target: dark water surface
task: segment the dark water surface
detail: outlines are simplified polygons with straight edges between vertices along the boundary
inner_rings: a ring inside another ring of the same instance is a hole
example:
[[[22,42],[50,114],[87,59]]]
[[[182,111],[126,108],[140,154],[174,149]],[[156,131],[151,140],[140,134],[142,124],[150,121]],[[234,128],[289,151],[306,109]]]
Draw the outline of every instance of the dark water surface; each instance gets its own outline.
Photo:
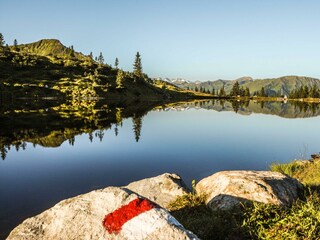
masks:
[[[51,207],[61,200],[83,193],[108,186],[118,186],[125,185],[133,181],[167,172],[173,172],[179,174],[189,186],[193,179],[199,180],[218,171],[239,169],[264,170],[273,162],[288,162],[296,158],[306,157],[320,151],[320,112],[318,104],[298,104],[271,102],[257,103],[223,102],[211,101],[184,103],[157,107],[157,103],[136,103],[130,106],[125,105],[100,103],[75,103],[42,109],[15,109],[2,111],[0,117],[0,139],[1,155],[4,160],[0,162],[0,238],[4,238],[14,227],[25,219]]]

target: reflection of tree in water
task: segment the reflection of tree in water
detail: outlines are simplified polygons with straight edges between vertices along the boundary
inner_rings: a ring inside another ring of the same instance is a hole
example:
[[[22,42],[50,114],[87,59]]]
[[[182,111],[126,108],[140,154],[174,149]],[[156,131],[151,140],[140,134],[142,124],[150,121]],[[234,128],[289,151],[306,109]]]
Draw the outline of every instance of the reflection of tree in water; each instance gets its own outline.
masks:
[[[239,110],[239,109],[244,107],[247,108],[249,104],[249,101],[233,101],[231,102],[234,112],[236,112],[236,114]]]
[[[2,160],[5,160],[8,150],[7,151],[6,147],[2,147],[0,153],[1,151],[1,156]]]
[[[69,145],[74,146],[75,141],[75,137],[74,136],[72,137],[69,139],[68,138]]]
[[[133,125],[133,129],[135,134],[135,138],[136,142],[138,142],[140,138],[142,125],[142,117],[135,116],[137,115],[135,113],[134,116],[132,118]]]
[[[11,146],[10,144],[3,144],[5,145],[1,146],[0,152],[2,160],[5,160],[6,157],[8,152],[9,151],[11,150]],[[13,146],[14,146],[17,152],[21,149],[26,150],[27,146],[27,143],[25,142],[16,142],[11,145]]]
[[[294,101],[293,104],[294,104],[294,108],[299,110],[301,112],[308,113],[306,112],[311,111],[313,115],[314,114],[315,114],[319,111],[320,107],[320,103],[314,102],[308,102]]]
[[[224,107],[225,103],[225,100],[221,99],[219,102],[220,105],[223,110],[225,106]]]
[[[99,138],[100,142],[102,142],[104,135],[104,130],[103,129],[99,129],[99,130],[95,132],[95,136]]]
[[[114,133],[115,131],[115,136],[118,136],[119,131],[118,126],[118,124],[115,124]]]
[[[91,132],[89,132],[89,139],[92,144],[93,138],[93,133]]]
[[[80,135],[84,133],[88,134],[89,139],[92,143],[95,137],[102,141],[104,137],[105,131],[110,129],[114,126],[115,135],[119,135],[119,128],[122,127],[123,119],[132,117],[135,140],[139,141],[141,133],[142,123],[142,117],[150,110],[157,106],[157,102],[136,102],[133,104],[113,103],[99,102],[94,103],[91,101],[87,103],[75,102],[64,104],[46,109],[17,111],[12,110],[6,113],[0,114],[0,153],[3,160],[6,158],[11,146],[15,147],[17,151],[26,149],[26,142],[32,143],[34,147],[38,145],[45,147],[59,147],[63,142],[67,141],[71,146],[75,145],[75,136]]]
[[[240,106],[240,102],[236,101],[232,101],[232,105],[234,112],[238,113],[236,112],[238,112]]]

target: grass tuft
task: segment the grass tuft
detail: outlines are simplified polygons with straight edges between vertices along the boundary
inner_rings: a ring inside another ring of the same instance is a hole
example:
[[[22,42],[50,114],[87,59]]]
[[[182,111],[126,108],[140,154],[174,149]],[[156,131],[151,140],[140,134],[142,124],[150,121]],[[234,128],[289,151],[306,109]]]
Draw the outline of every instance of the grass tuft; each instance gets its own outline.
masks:
[[[174,217],[187,229],[193,232],[202,239],[243,239],[237,236],[243,236],[247,235],[244,232],[240,233],[242,231],[241,224],[241,213],[238,208],[236,211],[232,210],[228,211],[213,211],[207,207],[205,203],[207,196],[203,194],[197,194],[195,190],[195,183],[193,180],[192,185],[192,192],[180,196],[174,201],[169,204],[169,210]]]
[[[294,178],[298,179],[299,181],[305,185],[310,186],[318,187],[319,189],[320,183],[320,160],[316,160],[310,161],[306,160],[304,161],[295,161],[285,164],[272,164],[271,166],[271,170],[274,171],[282,173]]]
[[[252,207],[246,209],[244,213],[244,218],[242,228],[245,228],[250,235],[250,238],[257,239],[306,239],[311,240],[320,238],[320,201],[319,194],[315,192],[308,192],[306,200],[299,200],[289,208],[284,208],[280,206],[269,205],[269,204],[254,203]]]

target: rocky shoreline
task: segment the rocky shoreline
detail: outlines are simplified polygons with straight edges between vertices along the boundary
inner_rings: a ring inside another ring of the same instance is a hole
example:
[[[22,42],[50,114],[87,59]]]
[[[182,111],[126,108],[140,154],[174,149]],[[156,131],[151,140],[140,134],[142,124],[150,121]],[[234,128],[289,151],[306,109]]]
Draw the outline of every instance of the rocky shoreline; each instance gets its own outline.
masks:
[[[123,187],[109,187],[84,194],[61,201],[53,207],[34,217],[28,218],[11,232],[7,239],[199,239],[196,235],[182,226],[167,210],[171,202],[180,197],[190,193],[182,179],[176,174],[165,173],[159,176],[140,180]],[[230,210],[245,202],[258,202],[277,205],[287,206],[296,201],[303,187],[297,180],[280,173],[269,171],[226,171],[216,173],[203,179],[195,186],[196,194],[202,194],[205,198],[206,205],[213,210]]]

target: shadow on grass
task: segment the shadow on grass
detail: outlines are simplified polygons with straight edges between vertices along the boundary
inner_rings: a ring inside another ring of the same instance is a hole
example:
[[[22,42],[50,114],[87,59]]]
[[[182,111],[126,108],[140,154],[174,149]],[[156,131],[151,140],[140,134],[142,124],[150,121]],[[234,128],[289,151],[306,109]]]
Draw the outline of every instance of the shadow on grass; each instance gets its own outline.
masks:
[[[171,214],[187,229],[193,232],[200,238],[204,240],[209,239],[233,239],[237,240],[244,239],[252,239],[249,234],[248,230],[241,226],[244,218],[243,211],[242,207],[235,208],[231,210],[218,211],[214,211],[208,208],[204,203],[200,205],[191,207],[192,206],[188,206],[177,210],[171,211]]]

